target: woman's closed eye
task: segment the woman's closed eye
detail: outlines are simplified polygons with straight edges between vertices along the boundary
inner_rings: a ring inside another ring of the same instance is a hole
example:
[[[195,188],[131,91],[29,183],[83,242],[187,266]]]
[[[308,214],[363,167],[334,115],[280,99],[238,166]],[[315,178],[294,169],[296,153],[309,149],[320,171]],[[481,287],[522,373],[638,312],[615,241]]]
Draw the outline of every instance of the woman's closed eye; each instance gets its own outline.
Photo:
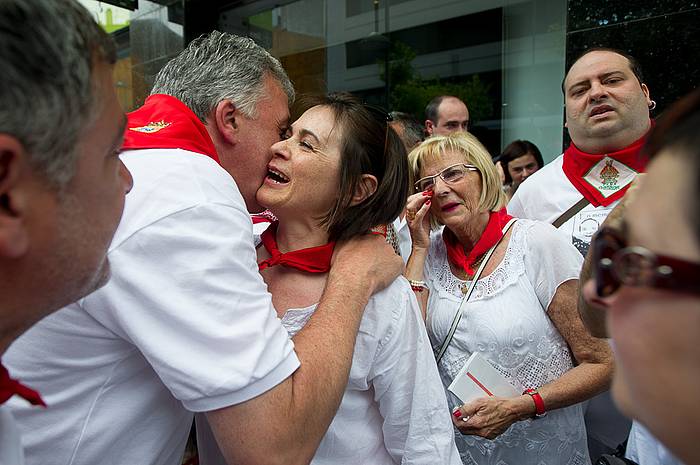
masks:
[[[303,139],[299,141],[299,144],[303,149],[308,150],[314,152],[316,151],[316,148],[308,141],[304,139]]]

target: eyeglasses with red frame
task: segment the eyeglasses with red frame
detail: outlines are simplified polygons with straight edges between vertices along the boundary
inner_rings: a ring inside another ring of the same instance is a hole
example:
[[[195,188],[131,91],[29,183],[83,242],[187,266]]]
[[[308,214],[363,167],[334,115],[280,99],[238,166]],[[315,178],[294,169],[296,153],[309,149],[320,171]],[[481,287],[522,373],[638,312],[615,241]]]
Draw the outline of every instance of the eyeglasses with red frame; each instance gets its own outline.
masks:
[[[676,258],[656,254],[643,247],[637,246],[628,246],[626,239],[620,232],[612,228],[604,227],[597,232],[592,241],[593,262],[595,269],[595,280],[597,294],[601,297],[607,297],[617,292],[621,285],[637,287],[650,287],[684,293],[700,295],[700,263],[695,263]]]

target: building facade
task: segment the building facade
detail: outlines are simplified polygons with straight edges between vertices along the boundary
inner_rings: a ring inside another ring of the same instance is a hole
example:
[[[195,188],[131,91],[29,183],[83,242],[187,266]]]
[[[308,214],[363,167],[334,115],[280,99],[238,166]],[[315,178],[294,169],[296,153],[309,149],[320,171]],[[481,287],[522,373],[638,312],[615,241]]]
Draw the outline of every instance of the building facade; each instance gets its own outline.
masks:
[[[124,107],[131,110],[144,102],[157,71],[192,39],[213,28],[250,37],[280,59],[300,94],[347,90],[388,109],[413,113],[423,121],[423,108],[434,95],[451,94],[461,97],[468,104],[473,133],[481,139],[494,156],[513,139],[527,139],[537,144],[547,162],[557,156],[567,142],[561,84],[567,64],[581,51],[591,46],[606,46],[624,49],[639,59],[654,100],[658,103],[655,114],[699,84],[700,66],[695,58],[700,54],[700,1],[654,0],[430,0],[255,0],[251,1],[199,0],[115,0],[111,2],[82,1],[98,5],[100,15],[116,5],[127,8],[129,19],[124,27],[112,31],[121,49],[116,81]]]

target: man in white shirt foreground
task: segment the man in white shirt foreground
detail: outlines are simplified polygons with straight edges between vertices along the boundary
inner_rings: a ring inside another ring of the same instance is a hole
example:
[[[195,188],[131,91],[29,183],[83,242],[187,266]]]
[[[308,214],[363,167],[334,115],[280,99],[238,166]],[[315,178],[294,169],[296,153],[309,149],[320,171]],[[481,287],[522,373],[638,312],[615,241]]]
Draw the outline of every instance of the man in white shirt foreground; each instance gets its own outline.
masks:
[[[81,6],[71,0],[3,0],[0,4],[0,146],[0,353],[4,353],[13,340],[46,315],[103,285],[109,277],[109,263],[105,256],[123,209],[125,195],[131,187],[131,177],[117,156],[123,137],[125,118],[117,100],[112,79],[112,69],[116,59],[113,42]],[[39,417],[47,411],[29,404],[44,405],[40,395],[12,378],[17,375],[0,364],[0,464],[7,465],[23,464],[19,431],[10,412],[4,405],[10,398]],[[18,377],[32,386],[30,376]]]
[[[179,464],[195,412],[205,412],[227,462],[246,464],[305,463],[312,457],[339,404],[345,388],[362,311],[372,293],[392,281],[401,272],[401,261],[380,237],[366,237],[341,245],[335,254],[323,297],[311,321],[290,341],[276,314],[257,266],[249,212],[260,211],[254,195],[267,174],[272,144],[286,134],[293,88],[279,62],[249,39],[213,32],[196,40],[161,70],[145,106],[130,114],[122,159],[133,173],[135,186],[127,201],[124,217],[109,249],[114,276],[105,288],[60,311],[21,338],[7,357],[12,367],[43,390],[52,417],[42,418],[19,405],[15,411],[26,437],[28,464]]]

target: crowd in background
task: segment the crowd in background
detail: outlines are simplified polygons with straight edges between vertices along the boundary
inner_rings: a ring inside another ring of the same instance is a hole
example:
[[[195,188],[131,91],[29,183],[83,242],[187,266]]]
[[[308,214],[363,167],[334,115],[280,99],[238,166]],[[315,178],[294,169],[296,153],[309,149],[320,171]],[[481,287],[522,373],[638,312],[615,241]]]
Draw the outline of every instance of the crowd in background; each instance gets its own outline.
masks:
[[[193,464],[465,464],[469,465],[700,464],[700,411],[694,398],[700,388],[700,256],[699,161],[700,93],[697,89],[655,120],[653,95],[635,58],[622,50],[592,47],[573,60],[562,81],[569,146],[547,166],[533,142],[515,139],[499,154],[490,154],[470,131],[469,103],[445,94],[427,101],[424,122],[397,109],[388,113],[344,92],[300,98],[279,61],[249,39],[215,31],[200,37],[163,67],[144,106],[125,116],[116,99],[111,73],[116,59],[113,41],[74,0],[1,0],[0,5],[0,285],[0,464],[181,464],[188,440],[197,444]],[[501,378],[512,394],[496,395],[471,374],[483,395],[461,400],[450,386],[477,357]]]

